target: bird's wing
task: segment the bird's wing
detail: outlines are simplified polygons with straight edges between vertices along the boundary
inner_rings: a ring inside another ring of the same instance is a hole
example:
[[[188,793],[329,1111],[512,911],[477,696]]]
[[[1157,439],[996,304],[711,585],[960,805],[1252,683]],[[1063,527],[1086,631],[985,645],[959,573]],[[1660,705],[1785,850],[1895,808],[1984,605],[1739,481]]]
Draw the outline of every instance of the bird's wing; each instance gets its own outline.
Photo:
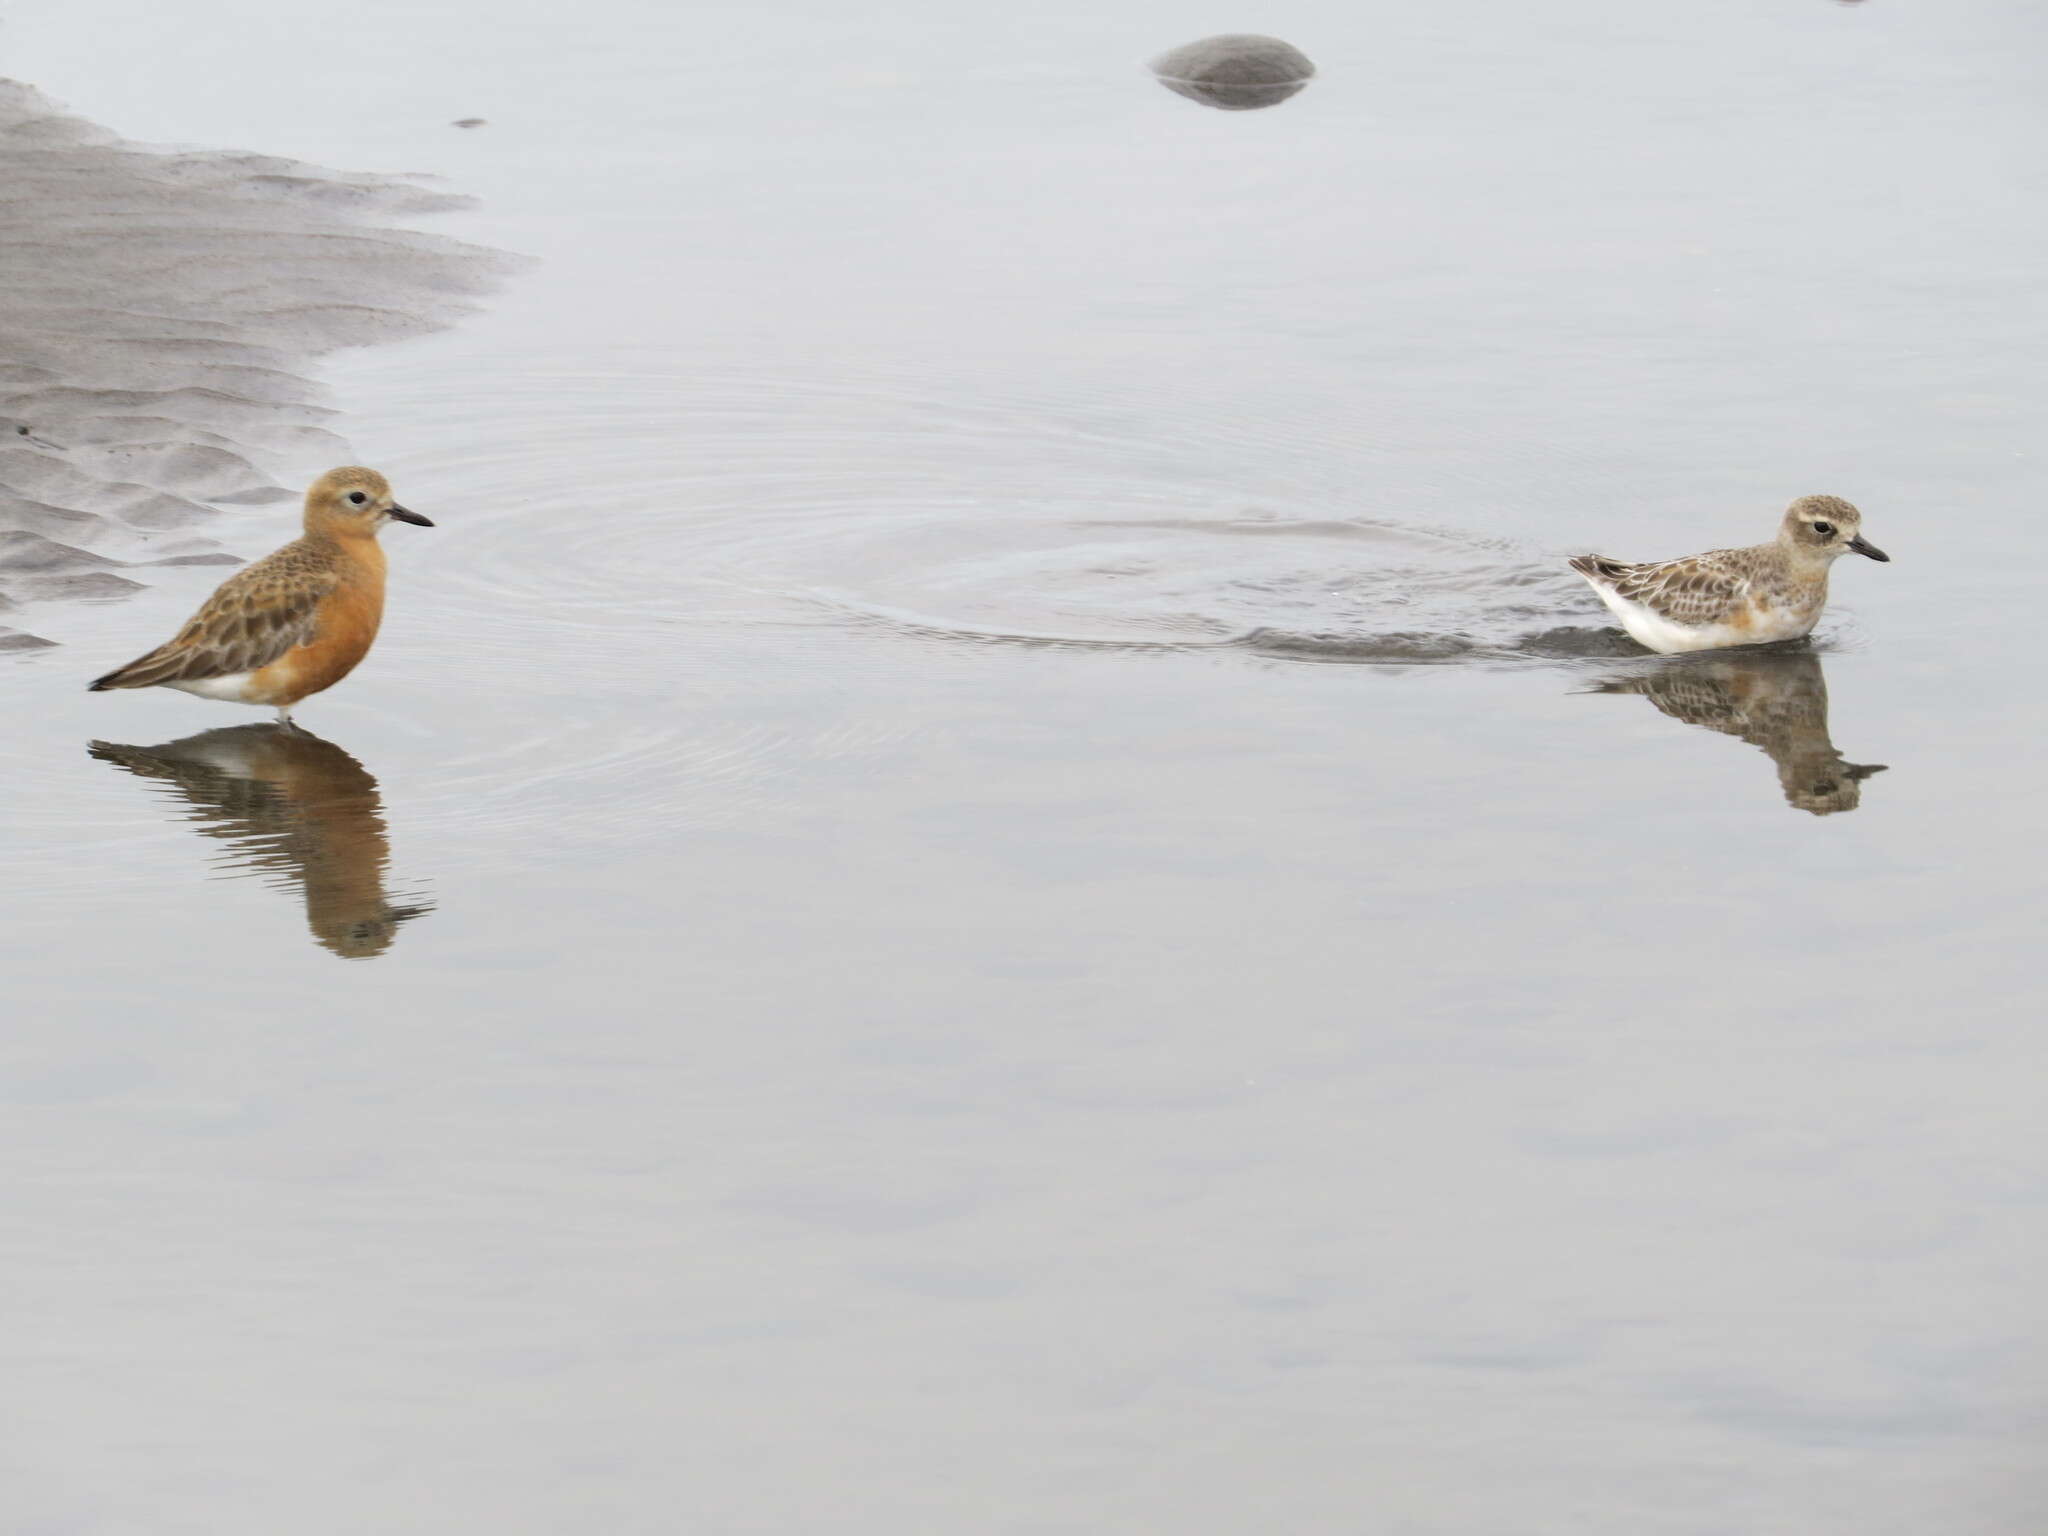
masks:
[[[173,640],[91,684],[92,689],[133,688],[203,680],[253,671],[276,661],[293,648],[309,642],[317,629],[319,604],[339,585],[338,573],[304,557],[296,547],[287,547],[235,574],[214,593]]]
[[[1753,580],[1744,551],[1723,550],[1667,561],[1629,565],[1609,561],[1601,562],[1598,573],[1617,595],[1681,624],[1708,624],[1726,615],[1748,596]]]

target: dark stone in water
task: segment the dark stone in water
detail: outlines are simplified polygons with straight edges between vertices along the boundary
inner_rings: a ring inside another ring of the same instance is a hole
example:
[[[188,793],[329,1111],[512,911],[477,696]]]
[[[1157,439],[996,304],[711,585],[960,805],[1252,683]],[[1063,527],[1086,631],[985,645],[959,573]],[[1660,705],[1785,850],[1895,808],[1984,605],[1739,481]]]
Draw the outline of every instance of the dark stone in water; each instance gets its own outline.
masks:
[[[8,652],[52,648],[56,643],[34,635],[0,626],[0,652]]]
[[[1301,51],[1280,39],[1254,34],[1226,34],[1203,39],[1168,51],[1152,61],[1150,67],[1168,89],[1219,110],[1252,110],[1278,105],[1302,90],[1315,73],[1315,66]]]
[[[26,423],[15,422],[11,423],[11,435],[16,438],[41,449],[62,451],[63,445],[38,435]]]

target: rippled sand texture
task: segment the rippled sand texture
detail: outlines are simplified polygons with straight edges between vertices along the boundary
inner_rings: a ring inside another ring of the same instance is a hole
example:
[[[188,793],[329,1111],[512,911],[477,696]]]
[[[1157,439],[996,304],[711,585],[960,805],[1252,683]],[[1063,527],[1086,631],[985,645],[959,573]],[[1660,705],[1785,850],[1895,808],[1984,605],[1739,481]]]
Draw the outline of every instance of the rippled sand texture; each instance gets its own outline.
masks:
[[[65,112],[28,86],[0,80],[0,204],[35,211],[0,234],[0,582],[0,611],[34,601],[119,597],[139,587],[133,566],[172,562],[235,563],[203,535],[211,504],[290,500],[307,471],[351,456],[307,370],[322,353],[425,333],[448,325],[496,282],[507,258],[433,235],[385,227],[388,221],[460,207],[465,200],[392,177],[337,173],[278,158],[237,152],[151,150]],[[0,631],[0,645],[36,643],[17,631]]]

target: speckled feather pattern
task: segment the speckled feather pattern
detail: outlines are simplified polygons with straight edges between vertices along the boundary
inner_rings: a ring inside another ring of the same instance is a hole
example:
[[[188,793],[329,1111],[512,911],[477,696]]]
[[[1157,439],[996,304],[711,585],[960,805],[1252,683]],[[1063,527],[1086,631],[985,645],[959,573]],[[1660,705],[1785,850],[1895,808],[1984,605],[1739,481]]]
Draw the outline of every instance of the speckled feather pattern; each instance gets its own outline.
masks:
[[[1629,564],[1597,556],[1583,556],[1570,561],[1572,567],[1626,599],[1681,625],[1702,626],[1723,622],[1754,605],[1809,619],[1817,617],[1827,598],[1827,569],[1795,571],[1783,548],[1774,544],[1719,550],[1661,561]]]
[[[387,563],[375,535],[388,519],[432,527],[431,521],[395,503],[384,477],[371,469],[348,465],[324,474],[306,493],[303,536],[224,581],[171,641],[88,685],[95,691],[165,686],[216,700],[276,706],[281,710],[344,679],[369,651],[381,624]]]
[[[340,586],[341,573],[332,550],[303,538],[260,559],[224,582],[172,640],[106,678],[107,688],[137,688],[183,681],[187,682],[251,672],[275,662],[296,647],[310,643],[316,634],[321,603]]]
[[[1628,563],[1597,555],[1581,555],[1568,563],[1584,577],[1633,638],[1651,650],[1666,654],[1793,640],[1810,633],[1826,604],[1832,563],[1846,553],[1858,553],[1881,562],[1889,558],[1860,537],[1861,514],[1851,503],[1832,495],[1808,495],[1794,500],[1781,518],[1777,538],[1769,543],[1646,563]]]

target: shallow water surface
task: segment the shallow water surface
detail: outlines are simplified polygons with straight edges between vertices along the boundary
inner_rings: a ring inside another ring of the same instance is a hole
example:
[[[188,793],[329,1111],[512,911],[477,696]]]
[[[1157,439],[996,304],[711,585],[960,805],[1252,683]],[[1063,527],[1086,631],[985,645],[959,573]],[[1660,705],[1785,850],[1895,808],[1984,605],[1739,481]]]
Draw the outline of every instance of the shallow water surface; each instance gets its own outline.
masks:
[[[394,590],[378,649],[290,735],[177,693],[86,695],[84,681],[163,639],[223,574],[205,566],[122,567],[127,599],[23,590],[0,622],[54,644],[3,652],[5,1098],[10,1530],[76,1533],[1179,1531],[2010,1533],[2038,1506],[2041,990],[2033,962],[2044,706],[2026,676],[2040,554],[2031,394],[2048,353],[2037,287],[2040,20],[1992,4],[1328,5],[1205,18],[1156,0],[980,19],[922,0],[877,16],[793,2],[722,12],[368,5],[282,33],[241,2],[87,18],[42,2],[9,19],[10,70],[123,136],[439,176],[478,206],[432,217],[435,237],[538,260],[456,328],[331,357],[318,442],[265,437],[264,475],[297,484],[347,451],[438,525],[386,530]],[[1565,555],[1651,558],[1763,538],[1793,495],[1851,497],[1892,564],[1848,563],[1811,647],[1660,661],[1617,641]],[[1209,30],[1254,24],[1315,60],[1314,84],[1274,111],[1208,112],[1158,86],[1144,62]],[[288,506],[204,497],[206,541],[244,559],[290,535]]]

